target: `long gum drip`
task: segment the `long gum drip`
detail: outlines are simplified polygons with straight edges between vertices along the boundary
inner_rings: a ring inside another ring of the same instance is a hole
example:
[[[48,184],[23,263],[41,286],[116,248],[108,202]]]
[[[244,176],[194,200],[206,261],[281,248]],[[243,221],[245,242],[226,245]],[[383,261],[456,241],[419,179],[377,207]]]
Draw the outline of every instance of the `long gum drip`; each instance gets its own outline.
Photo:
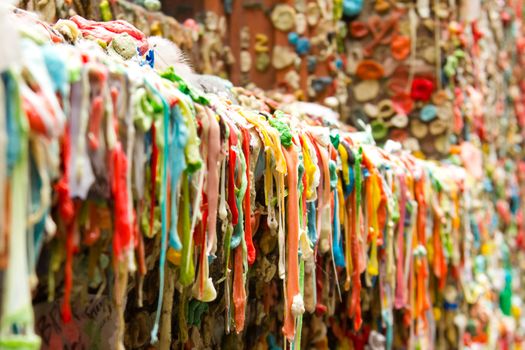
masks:
[[[293,298],[299,293],[298,252],[299,224],[299,217],[297,204],[299,199],[298,194],[298,177],[297,179],[298,159],[297,153],[294,149],[293,144],[291,149],[282,148],[287,161],[288,177],[287,221],[287,245],[288,249],[287,254],[287,264],[288,268],[287,275],[287,289],[286,293],[287,299],[286,309],[283,332],[288,340],[293,340],[295,333],[295,320],[292,311],[292,306]]]

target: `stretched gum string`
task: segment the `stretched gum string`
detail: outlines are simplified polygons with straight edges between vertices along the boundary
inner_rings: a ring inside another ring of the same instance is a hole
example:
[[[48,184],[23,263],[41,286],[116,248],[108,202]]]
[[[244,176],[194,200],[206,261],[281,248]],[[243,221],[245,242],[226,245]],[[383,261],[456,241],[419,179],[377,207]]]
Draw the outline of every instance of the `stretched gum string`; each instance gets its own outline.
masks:
[[[417,298],[417,308],[416,315],[421,318],[426,325],[426,312],[430,306],[425,289],[426,282],[428,278],[428,272],[426,266],[426,257],[419,257],[418,261],[417,282],[418,289]],[[415,182],[415,196],[418,203],[417,222],[417,245],[426,245],[426,239],[425,235],[427,204],[425,199],[424,186],[424,178],[422,177]]]
[[[271,216],[270,210],[274,211],[273,210],[273,206],[271,200],[273,197],[273,177],[271,164],[272,158],[271,154],[269,150],[265,150],[265,166],[266,164],[265,171],[264,179],[265,197],[265,204],[268,208],[268,220],[271,220],[270,214]]]
[[[301,340],[302,330],[303,318],[303,314],[302,314],[298,316],[298,318],[296,328],[296,335],[294,341],[291,345],[293,346],[293,349],[301,349]],[[305,263],[304,259],[300,259],[299,272],[299,280],[300,292],[303,297],[304,297],[304,281],[305,269],[304,265]]]
[[[309,245],[310,247],[312,243],[310,240],[308,235],[307,234],[308,226],[307,209],[306,194],[306,190],[307,182],[306,175],[302,176],[303,191],[301,195],[301,229],[304,233],[307,239]]]
[[[114,210],[115,220],[113,242],[113,251],[117,259],[120,259],[124,250],[130,247],[132,228],[130,220],[130,214],[128,211],[128,200],[126,172],[127,166],[127,159],[123,151],[119,142],[112,151],[113,177],[113,184],[112,189],[114,201]]]
[[[66,260],[64,272],[65,287],[64,298],[61,309],[62,318],[65,322],[69,322],[71,319],[71,314],[70,299],[72,284],[72,263],[74,247],[73,246],[73,226],[76,214],[76,210],[75,205],[70,196],[69,185],[69,169],[71,148],[69,127],[68,127],[62,138],[61,147],[63,170],[63,175],[55,186],[58,196],[59,212],[66,226]]]
[[[352,198],[353,196],[351,192],[349,196],[344,203],[345,217],[344,227],[345,239],[345,268],[346,274],[344,288],[345,292],[350,290],[352,272],[354,268],[352,260],[352,255],[351,251],[352,247],[352,221],[350,220],[352,213]]]
[[[381,177],[378,172],[377,182],[379,190],[380,199],[379,204],[377,210],[377,217],[378,231],[377,244],[383,245],[384,241],[383,233],[385,229],[387,222],[387,195],[384,186],[387,186],[383,182]]]
[[[7,176],[7,171],[6,167],[0,167],[0,246],[0,267],[1,269],[5,268],[3,261],[6,253],[7,239],[7,229],[8,208],[7,203],[8,203]],[[7,118],[7,109],[6,107],[7,103],[6,99],[10,97],[7,94],[7,88],[2,81],[0,84],[0,149],[5,150],[7,146],[7,138],[8,138],[6,122]],[[2,151],[0,154],[0,164],[7,164],[7,152]]]
[[[332,197],[331,198],[330,205],[330,222],[334,224],[337,220],[337,227],[333,224],[329,227],[335,231],[332,236],[332,232],[328,232],[328,239],[332,265],[337,293],[340,302],[342,300],[336,261],[339,260],[340,265],[344,267],[344,258],[341,264],[342,253],[339,249],[339,251],[335,248],[337,243],[338,242],[334,242],[334,236],[337,235],[340,239],[340,226],[338,212],[337,214],[338,209],[336,205],[337,199],[337,193],[334,189]],[[338,253],[337,258],[335,253]],[[340,246],[337,247],[341,248]]]
[[[244,199],[244,209],[245,217],[244,234],[245,240],[247,247],[247,257],[249,265],[252,265],[255,261],[256,257],[256,253],[254,245],[252,239],[251,212],[251,200],[250,196],[251,190],[250,163],[250,134],[246,128],[242,128],[241,131],[243,135],[242,147],[246,164],[246,171],[247,185],[245,194]]]
[[[407,283],[409,287],[408,290],[408,298],[407,307],[405,308],[404,319],[405,325],[409,325],[409,332],[410,336],[409,341],[409,346],[413,342],[414,336],[414,321],[413,312],[415,305],[415,299],[414,276],[414,272],[411,268],[408,272],[408,279]],[[409,260],[412,262],[412,259]]]
[[[286,247],[285,238],[285,233],[284,224],[285,220],[284,215],[285,207],[285,203],[284,175],[280,173],[274,172],[276,179],[277,188],[278,210],[278,235],[279,257],[279,261],[278,266],[279,276],[283,281],[284,286],[285,280],[286,267],[285,260],[285,245]],[[286,293],[284,297],[286,300]]]
[[[145,258],[145,254],[144,239],[140,231],[138,220],[138,217],[140,217],[141,211],[139,208],[139,214],[134,216],[134,222],[135,232],[137,244],[136,249],[136,253],[138,257],[138,271],[140,276],[145,276],[147,270]]]
[[[246,161],[244,158],[244,153],[239,150],[235,150],[241,167],[240,173],[241,185],[235,198],[238,208],[240,208],[238,224],[234,227],[234,235],[240,238],[239,245],[235,248],[234,255],[233,297],[234,309],[235,329],[237,333],[240,333],[244,328],[246,301],[246,295],[244,275],[243,271],[244,267],[248,268],[247,263],[244,265],[245,259],[247,259],[247,255],[245,251],[245,245],[246,243],[242,234],[243,225],[250,225],[250,222],[244,222],[244,215],[242,207],[242,201],[245,197],[247,192],[247,182],[248,182],[246,174],[248,171]]]
[[[207,229],[208,207],[207,197],[203,192],[203,198],[200,210],[202,214],[202,219],[197,226],[196,233],[194,237],[196,245],[200,245],[201,246],[199,258],[200,258],[200,264],[197,278],[198,280],[198,292],[196,298],[199,300],[204,301],[205,293],[206,282],[208,281],[209,275],[208,256],[206,252],[207,242]]]
[[[72,92],[72,100],[76,101],[79,99],[78,103],[71,106],[71,117],[69,120],[69,131],[72,137],[71,141],[70,171],[72,175],[68,178],[71,196],[85,198],[90,185],[94,179],[86,148],[86,138],[85,138],[89,116],[89,108],[88,104],[90,96],[91,86],[89,83],[89,77],[90,69],[96,68],[101,69],[99,66],[90,66],[82,71],[82,78],[78,86],[78,90],[75,88]],[[101,89],[106,86],[104,76],[101,71],[95,69],[95,73],[100,73],[100,81]],[[105,109],[109,104],[106,97]],[[114,129],[110,128],[110,132]],[[106,112],[111,114],[111,111]]]
[[[313,137],[309,135],[316,152],[318,161],[321,164],[318,164],[319,168],[322,169],[321,175],[322,173],[321,181],[320,185],[318,189],[319,193],[318,198],[317,228],[319,239],[321,239],[322,228],[323,220],[323,212],[327,205],[330,205],[330,176],[328,162],[328,151],[323,148],[319,147],[319,146]]]
[[[288,240],[288,259],[287,294],[287,302],[283,329],[283,333],[288,340],[293,340],[295,332],[295,320],[292,311],[292,304],[294,296],[299,294],[298,254],[299,217],[298,212],[298,205],[299,201],[297,188],[298,182],[297,174],[298,164],[298,156],[292,145],[291,149],[282,148],[286,159],[288,174],[288,198],[287,202],[288,234],[287,236]]]
[[[360,329],[362,322],[361,316],[360,295],[361,287],[360,270],[359,247],[360,249],[358,234],[357,220],[354,220],[354,223],[351,227],[351,242],[352,268],[353,266],[352,275],[352,288],[351,299],[349,307],[349,314],[354,317],[354,329],[356,330]],[[355,188],[353,192],[350,196],[350,201],[351,211],[356,216],[357,205],[356,196],[357,196]]]
[[[303,187],[304,185],[304,191],[305,195],[303,196],[305,200],[308,199],[312,199],[314,191],[312,189],[314,178],[316,168],[311,159],[309,146],[305,135],[301,133],[300,137],[300,141],[302,149],[304,166],[305,168],[304,181]]]
[[[193,256],[192,252],[193,246],[193,239],[190,220],[190,209],[189,176],[185,171],[182,178],[182,246],[180,272],[180,282],[182,286],[188,286],[193,282],[194,274]]]
[[[170,190],[169,192],[171,195],[169,203],[170,218],[169,239],[169,246],[176,251],[180,251],[182,248],[182,244],[180,240],[178,229],[179,213],[180,178],[182,173],[186,167],[186,160],[184,155],[184,151],[187,141],[187,131],[179,104],[182,101],[178,101],[176,105],[173,106],[172,111],[175,118],[171,131],[172,135],[172,141],[170,147]]]
[[[430,303],[428,299],[428,295],[426,292],[426,282],[428,278],[428,271],[427,267],[426,260],[421,257],[420,256],[418,266],[418,279],[417,283],[418,287],[418,311],[417,316],[421,319],[424,326],[427,327],[428,323],[426,312],[430,307]]]
[[[459,205],[459,197],[457,193],[457,191],[454,191],[452,195],[453,199],[454,209],[453,219],[452,220],[453,232],[456,237],[454,237],[454,242],[458,242],[458,237],[457,237],[460,226]],[[457,260],[459,257],[459,248],[456,243],[454,246],[455,253],[454,251],[453,257],[454,255],[456,258],[452,260]],[[459,262],[454,261],[458,264]]]
[[[245,196],[246,192],[247,185],[246,166],[246,161],[242,149],[242,145],[238,145],[241,147],[235,147],[234,150],[236,154],[238,161],[239,168],[237,172],[238,179],[237,182],[240,182],[239,187],[235,186],[235,202],[237,206],[238,210],[238,218],[237,225],[235,225],[232,240],[232,247],[235,248],[242,242],[244,242],[244,223],[245,225],[244,217],[243,200]]]
[[[225,323],[226,333],[229,334],[230,330],[230,324],[231,320],[230,313],[231,315],[230,294],[230,261],[231,251],[230,247],[232,232],[232,228],[231,224],[226,226],[226,231],[224,235],[224,240],[225,262],[225,291],[224,295],[225,301],[225,312],[226,314],[225,319]]]
[[[446,283],[447,270],[447,266],[444,254],[444,248],[441,237],[441,223],[443,215],[436,202],[434,206],[433,221],[433,241],[435,254],[434,255],[434,273],[438,279],[438,287],[441,292],[444,288]],[[438,192],[437,196],[442,196]],[[436,199],[439,201],[439,198]]]
[[[416,217],[417,207],[417,201],[412,201],[411,203],[413,210],[411,214],[411,224],[408,231],[408,238],[406,244],[405,254],[404,277],[404,284],[409,286],[408,291],[405,295],[405,304],[407,308],[407,317],[411,316],[414,309],[414,298],[415,294],[414,281],[413,257],[413,252],[415,247],[414,242],[414,230],[416,229],[413,223],[414,223]]]
[[[88,137],[89,147],[93,150],[98,149],[99,145],[99,139],[98,139],[100,131],[100,125],[102,121],[104,109],[103,100],[103,96],[95,96],[92,101],[92,106],[89,126]]]
[[[418,244],[425,244],[425,237],[426,215],[426,206],[427,208],[426,201],[424,195],[424,184],[423,177],[414,183],[415,197],[418,203],[417,220],[417,234]]]
[[[400,200],[399,203],[400,209],[400,213],[398,225],[397,240],[397,247],[396,254],[397,258],[396,269],[396,283],[395,300],[394,305],[397,310],[403,307],[406,299],[405,293],[406,293],[405,289],[403,265],[404,255],[404,234],[406,210],[406,199],[407,191],[405,179],[405,175],[401,173],[398,176]]]
[[[13,164],[11,177],[8,181],[7,193],[9,192],[7,205],[9,210],[6,220],[11,238],[8,242],[7,268],[2,276],[4,280],[2,294],[2,321],[0,325],[0,347],[5,348],[38,348],[41,339],[34,334],[34,316],[32,310],[32,306],[28,264],[27,260],[26,215],[28,207],[27,202],[29,191],[29,154],[28,150],[29,136],[27,127],[24,123],[25,116],[19,108],[18,86],[12,72],[6,72],[3,77],[11,95],[7,97],[13,99],[14,109],[11,121],[17,125],[14,129],[20,145],[19,155]],[[69,221],[70,226],[74,226],[74,221]],[[65,307],[70,310],[69,302]],[[74,250],[70,249],[71,255]]]
[[[193,296],[198,300],[205,301],[205,287],[209,277],[207,252],[207,229],[208,207],[207,197],[203,186],[200,186],[200,180],[199,185],[196,190],[199,193],[192,208],[200,208],[197,210],[193,210],[193,214],[200,211],[200,220],[193,220],[197,216],[193,215],[192,222],[191,230],[193,237],[195,246],[198,253],[198,260],[199,264],[196,278],[192,288]],[[209,130],[209,119],[206,113],[198,122],[200,133],[200,137],[201,141],[200,146],[200,153],[204,159],[208,159],[208,154],[209,146],[208,142]],[[206,172],[206,168],[201,170]]]
[[[167,204],[166,206],[167,186],[168,152],[168,136],[169,114],[170,114],[169,107],[167,103],[157,90],[150,86],[157,97],[161,100],[163,107],[163,135],[164,139],[163,156],[162,158],[163,164],[162,170],[161,195],[161,248],[159,262],[159,293],[156,316],[154,326],[151,332],[151,342],[154,343],[158,340],[157,336],[162,308],[164,289],[164,271],[167,249]],[[152,142],[155,146],[155,137]]]
[[[312,165],[317,167],[320,171],[320,178],[319,183],[317,187],[314,191],[316,192],[317,202],[317,208],[321,208],[322,196],[322,191],[321,191],[323,184],[323,180],[324,170],[322,166],[322,161],[321,157],[317,143],[314,138],[311,134],[307,132],[306,136],[309,140],[313,149],[312,151],[315,152],[317,164],[313,163],[312,159]],[[320,232],[319,217],[319,213],[317,213],[317,217],[316,223],[317,221],[316,229],[318,234]]]
[[[133,152],[135,140],[135,131],[132,114],[129,109],[131,104],[130,97],[127,93],[124,98],[127,100],[125,116],[126,122],[126,136],[127,140],[125,153],[126,159],[132,161],[127,161],[127,165],[125,170],[126,178],[127,206],[128,218],[130,234],[130,239],[129,246],[127,251],[128,255],[128,267],[130,272],[136,272],[137,269],[135,255],[135,247],[137,246],[140,233],[136,223],[136,211],[133,203],[132,180],[132,168]],[[118,112],[118,106],[115,93],[114,109],[115,117]],[[117,87],[112,88],[117,91]]]
[[[341,142],[338,147],[338,151],[340,156],[342,168],[343,180],[345,184],[349,183],[350,181],[349,173],[348,160],[348,154],[346,149],[342,142]]]
[[[324,175],[323,178],[324,183],[323,186],[323,201],[326,207],[328,206],[331,200],[331,193],[330,176],[329,163],[330,157],[329,150],[323,147],[318,147],[320,156],[322,163]]]
[[[66,252],[66,259],[64,267],[64,296],[61,309],[62,319],[65,323],[70,323],[72,316],[71,307],[70,303],[73,280],[73,255],[75,250],[74,241],[74,222],[70,222],[66,224],[66,240],[65,244]],[[76,213],[76,207],[75,210]]]
[[[360,275],[364,266],[364,262],[360,252],[361,245],[359,237],[360,235],[361,222],[360,209],[360,202],[362,186],[361,171],[362,150],[360,147],[355,158],[354,170],[355,174],[355,184],[351,198],[351,205],[354,218],[351,233],[352,237],[351,241],[352,251],[352,263],[353,267],[352,276],[353,284],[349,314],[354,317],[354,330],[359,330],[362,324],[360,295],[361,287],[361,282]]]
[[[217,220],[217,211],[219,187],[219,171],[218,166],[221,149],[220,131],[219,124],[214,115],[213,112],[206,108],[206,112],[208,116],[209,120],[208,149],[208,158],[207,162],[208,168],[207,189],[208,205],[208,216],[207,220],[208,236],[208,241],[206,253],[211,254],[216,246],[217,236],[216,230]]]
[[[345,216],[345,210],[344,205],[345,201],[343,189],[343,178],[342,180],[339,176],[337,185],[336,190],[338,201],[338,212],[340,223],[344,228],[347,219]]]
[[[339,220],[340,217],[339,212],[339,196],[338,196],[340,185],[340,180],[338,180],[338,187],[336,191],[334,190],[332,204],[333,202],[333,213],[332,217],[333,227],[333,242],[332,242],[334,262],[336,266],[343,267],[345,266],[343,249],[341,243],[341,235],[340,228],[341,224]],[[335,270],[336,275],[338,270]]]
[[[367,235],[370,239],[371,245],[371,252],[367,267],[368,273],[372,276],[378,276],[379,270],[377,256],[377,240],[379,228],[377,214],[381,198],[380,197],[379,182],[377,171],[372,162],[367,156],[366,153],[363,153],[363,164],[369,170],[370,175],[365,183],[366,198],[367,212],[368,218],[367,222],[368,226],[367,231]]]
[[[381,198],[378,180],[378,173],[374,170],[370,179],[370,188],[371,194],[369,203],[372,210],[371,241],[371,251],[368,268],[368,273],[373,276],[377,276],[379,272],[379,268],[377,254],[378,238],[379,234],[378,213],[378,209],[380,204]]]
[[[237,333],[242,332],[244,328],[245,318],[246,297],[246,293],[243,278],[243,248],[241,244],[234,251],[234,270],[233,293],[235,327]]]
[[[232,224],[233,226],[237,225],[238,221],[238,210],[236,201],[235,190],[235,177],[236,157],[236,153],[233,147],[237,146],[238,140],[237,134],[234,129],[232,125],[228,123],[230,130],[229,141],[228,154],[229,158],[228,161],[228,197],[227,199],[230,210],[232,217]]]
[[[390,215],[388,219],[388,223],[386,227],[386,264],[381,266],[381,278],[384,280],[383,285],[384,286],[383,293],[384,308],[385,312],[382,313],[383,323],[386,324],[386,348],[391,350],[393,341],[393,302],[394,304],[393,296],[395,285],[395,276],[394,247],[394,233],[395,229],[393,215]],[[393,175],[393,171],[389,169],[386,173],[385,180],[383,184],[386,197],[386,205],[388,208],[389,213],[394,213],[396,209],[392,192],[394,190]]]
[[[156,188],[157,170],[159,154],[159,150],[156,141],[156,128],[155,123],[152,123],[151,129],[152,141],[152,150],[150,168],[151,185],[150,192],[150,216],[149,220],[150,228],[150,237],[152,237],[154,233],[153,231],[154,225],[154,210],[156,202]]]
[[[352,245],[351,241],[352,237],[352,231],[351,227],[352,223],[351,219],[352,211],[352,206],[351,202],[352,194],[351,192],[346,199],[343,193],[341,202],[342,204],[342,212],[341,216],[344,217],[343,224],[344,233],[345,237],[344,246],[345,246],[344,251],[345,267],[346,275],[345,279],[344,290],[346,291],[350,290],[351,278],[351,272],[353,268],[351,249]],[[345,186],[346,188],[346,184],[350,182],[348,160],[348,154],[347,150],[344,145],[341,144],[339,148],[342,157],[343,169],[343,178],[346,182]]]

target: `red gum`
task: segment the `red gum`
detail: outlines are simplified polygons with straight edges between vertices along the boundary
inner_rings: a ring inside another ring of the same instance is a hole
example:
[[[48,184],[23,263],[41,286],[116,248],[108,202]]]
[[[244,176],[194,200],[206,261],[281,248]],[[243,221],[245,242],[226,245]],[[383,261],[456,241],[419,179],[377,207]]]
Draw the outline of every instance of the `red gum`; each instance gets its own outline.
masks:
[[[100,129],[100,125],[102,120],[103,114],[103,96],[96,96],[92,102],[92,108],[91,112],[90,125],[88,135],[89,147],[94,150],[98,149],[99,143],[99,138],[98,140]]]
[[[72,317],[70,302],[71,296],[73,277],[73,267],[72,267],[74,251],[75,251],[74,242],[74,223],[70,222],[67,226],[66,239],[66,259],[64,271],[64,297],[61,312],[63,321],[66,323],[70,322]]]
[[[298,190],[297,192],[298,180],[297,172],[298,166],[298,158],[297,154],[293,148],[288,149],[281,147],[285,156],[287,165],[288,191],[287,211],[288,223],[288,230],[287,234],[288,242],[288,257],[287,299],[287,303],[283,329],[283,333],[289,340],[293,340],[295,333],[295,320],[292,311],[293,298],[299,293],[298,255],[299,218],[298,209]]]
[[[71,315],[70,298],[72,286],[72,263],[74,251],[75,250],[73,238],[74,234],[73,229],[74,228],[73,224],[76,213],[75,205],[70,196],[69,185],[68,186],[69,168],[68,166],[70,157],[70,139],[69,128],[67,128],[61,143],[61,154],[63,167],[63,175],[55,187],[58,195],[59,211],[60,215],[66,226],[66,259],[64,275],[65,282],[64,298],[61,309],[62,318],[65,322],[69,322],[71,319]]]
[[[228,205],[230,209],[232,216],[232,224],[233,226],[237,225],[238,221],[238,209],[236,204],[235,189],[235,172],[236,158],[236,154],[232,147],[236,146],[238,142],[238,138],[234,128],[229,124],[230,131],[229,138],[229,157],[228,164],[229,168],[228,179]]]
[[[84,36],[92,35],[99,39],[104,41],[109,44],[109,43],[117,34],[124,33],[128,34],[139,42],[140,51],[143,55],[147,50],[149,46],[144,34],[132,25],[124,21],[117,20],[106,22],[98,22],[85,19],[80,16],[76,15],[70,18],[71,21],[75,22]]]
[[[120,142],[117,143],[111,153],[112,161],[112,169],[113,177],[112,188],[114,204],[114,214],[115,220],[114,225],[113,248],[116,259],[121,259],[122,250],[132,247],[132,234],[133,228],[128,205],[129,203],[129,194],[127,188],[127,176],[128,160]],[[111,96],[113,107],[113,117],[112,119],[115,132],[118,136],[118,119],[117,115],[118,91],[115,87],[111,89]]]
[[[126,183],[127,158],[121,147],[121,143],[118,143],[112,153],[113,177],[113,185],[112,187],[114,203],[114,218],[115,216],[114,231],[113,249],[116,259],[120,258],[123,249],[130,247],[132,227],[128,210],[128,193]]]
[[[243,138],[243,143],[242,145],[244,156],[246,160],[246,169],[247,183],[246,192],[244,198],[244,214],[245,223],[244,227],[245,231],[245,239],[247,247],[248,262],[251,266],[255,261],[256,257],[256,253],[252,238],[251,213],[251,205],[250,196],[251,190],[250,167],[250,152],[249,148],[250,138],[250,134],[246,128],[242,128]]]
[[[28,120],[31,130],[44,135],[47,133],[47,128],[41,116],[38,112],[36,106],[31,102],[29,97],[22,96],[22,104],[23,108]],[[39,95],[41,94],[35,94],[35,97]]]

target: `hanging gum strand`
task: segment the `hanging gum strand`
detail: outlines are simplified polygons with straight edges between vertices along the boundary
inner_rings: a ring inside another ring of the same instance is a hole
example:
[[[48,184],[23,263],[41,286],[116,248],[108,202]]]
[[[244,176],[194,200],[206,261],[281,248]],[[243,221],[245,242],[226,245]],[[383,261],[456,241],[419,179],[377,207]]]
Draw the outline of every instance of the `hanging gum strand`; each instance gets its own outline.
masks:
[[[230,324],[231,320],[230,313],[231,315],[230,294],[230,273],[231,275],[230,266],[231,251],[230,247],[232,232],[232,227],[233,226],[229,225],[226,227],[226,231],[224,235],[224,240],[225,262],[225,291],[224,295],[225,299],[225,324],[226,334],[229,334],[230,330]]]
[[[217,241],[216,227],[217,223],[217,212],[219,183],[219,169],[218,171],[219,158],[221,150],[220,129],[216,118],[214,112],[206,108],[209,120],[208,151],[208,158],[207,162],[208,168],[207,189],[208,205],[208,216],[207,220],[208,236],[208,241],[206,253],[209,254],[214,253],[214,247],[216,247]]]
[[[360,253],[361,245],[360,241],[361,231],[360,201],[362,188],[361,169],[362,150],[360,147],[356,155],[354,167],[355,177],[355,185],[353,191],[350,196],[351,200],[351,205],[353,216],[353,223],[351,227],[351,245],[352,265],[353,269],[352,274],[352,290],[351,299],[349,307],[349,315],[354,318],[354,330],[359,330],[362,324],[361,311],[361,303],[360,299],[361,283],[360,275],[364,267],[364,262],[361,254]]]
[[[245,287],[243,279],[243,248],[241,243],[234,251],[234,270],[233,293],[234,311],[235,325],[235,329],[238,334],[243,331],[244,327],[245,319],[246,294]]]
[[[190,203],[189,184],[188,175],[185,171],[182,176],[182,245],[181,260],[179,281],[182,286],[188,286],[193,282],[195,271],[194,273],[193,254],[193,245],[192,234],[190,226]]]
[[[303,154],[305,170],[305,199],[308,200],[312,198],[314,194],[314,190],[312,189],[314,180],[314,176],[316,171],[316,165],[313,163],[308,143],[305,134],[301,134],[300,138],[301,144],[303,148]]]
[[[352,288],[351,299],[349,307],[349,314],[354,317],[354,329],[356,330],[360,329],[362,323],[361,314],[360,296],[361,286],[360,272],[361,268],[359,254],[360,245],[358,236],[359,232],[358,225],[358,220],[355,219],[351,228],[351,239],[352,271]],[[356,197],[356,191],[355,188],[353,192],[350,196],[350,203],[351,209],[354,214],[354,218],[358,216],[357,212]]]
[[[73,226],[76,214],[76,206],[70,196],[69,185],[69,180],[70,172],[69,168],[71,147],[69,127],[68,126],[62,138],[61,147],[61,153],[62,163],[64,167],[62,176],[55,186],[55,190],[57,191],[60,215],[66,227],[66,262],[64,268],[65,270],[64,275],[65,283],[64,300],[61,309],[62,318],[66,323],[71,319],[70,296],[72,285],[72,262],[74,250],[73,241]]]
[[[372,276],[377,276],[379,272],[377,253],[377,244],[379,229],[377,214],[380,201],[380,193],[378,181],[378,176],[375,170],[373,170],[367,182],[367,196],[368,214],[371,219],[369,222],[369,231],[371,235],[371,250],[370,257],[367,268],[368,273]]]
[[[237,157],[233,147],[236,147],[238,141],[237,134],[234,129],[232,125],[228,123],[230,130],[229,140],[228,157],[228,197],[227,199],[230,210],[232,217],[231,222],[233,226],[237,225],[238,221],[238,210],[236,201],[235,190],[235,177],[236,157]]]
[[[439,290],[443,290],[445,286],[447,273],[447,267],[446,260],[444,254],[444,248],[441,237],[442,223],[443,217],[443,213],[441,209],[438,204],[441,194],[439,193],[433,206],[433,229],[432,236],[433,234],[434,254],[434,273],[438,279],[438,286]]]
[[[149,217],[150,231],[149,236],[152,237],[154,233],[153,231],[154,225],[154,212],[156,201],[156,188],[157,170],[159,154],[159,150],[156,141],[156,130],[155,123],[153,123],[151,129],[152,150],[150,168],[151,187],[150,188],[150,219]]]
[[[310,134],[310,137],[316,151],[320,169],[322,170],[321,183],[318,189],[319,194],[318,199],[317,229],[321,252],[327,252],[330,248],[329,241],[330,229],[328,232],[324,229],[326,225],[326,220],[323,220],[323,215],[330,206],[331,199],[330,178],[328,151],[327,149],[318,145],[314,138]],[[331,228],[331,223],[328,221],[328,227]]]
[[[245,229],[244,235],[247,247],[247,257],[249,265],[251,265],[255,262],[256,254],[255,248],[252,239],[251,212],[251,200],[250,196],[251,192],[250,160],[250,136],[249,131],[245,128],[241,129],[243,137],[242,147],[246,164],[246,171],[247,183],[246,192],[244,198],[244,216],[245,220],[244,231]]]
[[[199,191],[202,198],[202,202],[199,207],[199,211],[201,214],[201,220],[196,225],[195,230],[192,230],[192,234],[194,238],[195,246],[197,251],[199,262],[196,281],[193,285],[192,293],[195,298],[200,301],[206,301],[209,288],[207,283],[209,279],[208,265],[207,246],[208,239],[207,236],[207,228],[208,208],[207,197],[204,188],[198,187],[196,191]],[[200,136],[202,140],[200,147],[200,151],[204,159],[209,159],[208,154],[209,146],[208,142],[209,138],[209,119],[207,114],[199,121],[200,131]],[[198,206],[195,204],[194,208]]]
[[[395,300],[394,304],[395,308],[399,309],[403,307],[405,299],[405,294],[404,271],[403,267],[404,253],[404,232],[405,224],[407,192],[405,178],[405,174],[398,174],[399,188],[399,194],[400,198],[399,205],[399,209],[400,215],[398,224],[396,258],[397,256],[396,271],[396,283]]]
[[[417,283],[418,288],[417,299],[417,306],[416,313],[418,317],[422,318],[424,323],[426,323],[426,312],[430,306],[425,289],[428,273],[426,266],[426,256],[421,256],[418,260]],[[418,244],[419,245],[426,247],[426,239],[425,235],[427,206],[425,198],[424,185],[425,185],[424,178],[422,177],[417,181],[415,183],[415,196],[418,203],[417,228]]]
[[[64,296],[61,311],[63,321],[66,323],[70,322],[72,317],[70,301],[71,297],[71,293],[73,285],[73,256],[76,249],[74,243],[75,218],[77,210],[77,205],[75,204],[74,214],[71,222],[66,223],[66,241],[65,245],[66,251],[66,259],[64,267]]]
[[[287,240],[288,249],[287,253],[288,259],[287,263],[288,267],[287,276],[287,293],[286,291],[287,300],[283,331],[285,337],[289,340],[293,340],[295,332],[295,318],[292,312],[292,306],[293,298],[299,293],[298,252],[299,225],[298,206],[299,201],[297,188],[298,184],[297,172],[298,166],[298,156],[292,145],[290,149],[283,148],[288,170],[288,191],[287,208],[288,230],[287,234],[288,242]]]
[[[286,264],[285,260],[286,254],[285,250],[286,246],[285,237],[285,229],[284,225],[285,221],[285,190],[284,175],[275,171],[274,170],[274,175],[276,178],[277,191],[278,221],[278,235],[279,257],[279,261],[278,266],[279,276],[283,281],[283,288],[285,288],[285,284]],[[283,297],[286,299],[286,292]]]
[[[345,241],[345,261],[346,265],[345,269],[346,273],[344,288],[345,291],[349,291],[351,284],[351,277],[353,272],[352,253],[352,229],[353,221],[350,220],[352,213],[352,198],[353,196],[351,192],[350,194],[344,203],[345,217],[344,225]],[[354,206],[355,208],[355,201]]]

